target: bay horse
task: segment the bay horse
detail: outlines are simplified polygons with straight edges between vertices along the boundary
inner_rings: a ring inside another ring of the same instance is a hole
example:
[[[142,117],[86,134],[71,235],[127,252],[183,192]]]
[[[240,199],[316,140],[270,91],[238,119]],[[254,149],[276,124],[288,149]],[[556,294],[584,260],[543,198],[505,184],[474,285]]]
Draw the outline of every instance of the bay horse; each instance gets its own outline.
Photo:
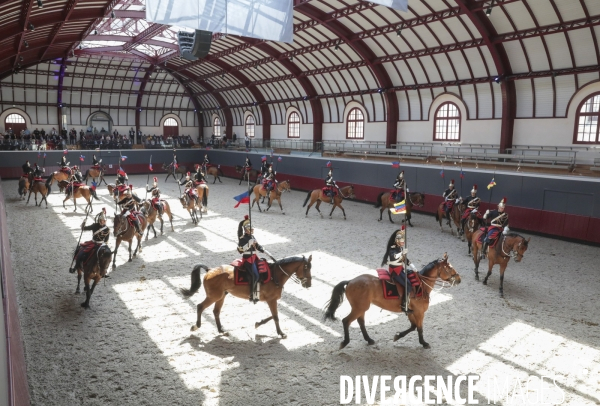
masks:
[[[92,203],[93,199],[100,200],[97,195],[95,189],[83,184],[77,187],[72,185],[66,188],[66,196],[63,202],[63,208],[66,209],[65,202],[71,198],[73,198],[74,204],[74,211],[77,211],[76,198],[84,198],[87,203],[85,210],[87,212],[89,206],[89,211],[93,213],[93,208]]]
[[[213,183],[214,185],[217,179],[218,179],[221,184],[222,182],[219,176],[224,176],[224,175],[220,167],[221,166],[211,166],[206,169],[206,175],[212,175],[214,178]]]
[[[494,247],[488,247],[487,257],[488,259],[488,272],[482,284],[487,285],[488,278],[492,275],[492,267],[496,264],[500,265],[500,288],[499,286],[500,297],[504,298],[503,287],[504,274],[509,261],[513,257],[516,263],[521,261],[528,246],[530,238],[527,239],[515,233],[509,233],[505,235],[501,233],[498,238]],[[480,236],[485,232],[480,229],[473,233],[471,240],[474,264],[475,264],[475,278],[479,281],[479,264],[482,257],[478,255],[482,245],[479,241]]]
[[[472,246],[472,236],[474,232],[484,225],[483,219],[477,216],[476,212],[471,212],[467,218],[463,228],[463,242],[466,238],[468,245],[468,256],[472,255],[471,254]]]
[[[60,170],[56,171],[49,175],[46,181],[47,187],[49,183],[50,187],[56,179],[57,182],[63,181],[61,180],[68,181],[70,178],[72,173],[72,169],[68,167],[65,169],[68,169],[68,173],[64,171]]]
[[[116,245],[115,247],[112,267],[114,271],[116,268],[116,258],[118,249],[122,241],[125,241],[129,243],[129,258],[128,262],[132,262],[132,244],[133,238],[137,238],[138,243],[133,254],[135,258],[139,249],[140,254],[142,251],[142,245],[141,240],[147,225],[147,218],[141,213],[137,212],[136,215],[140,225],[141,234],[137,233],[134,226],[129,224],[129,222],[127,218],[120,214],[115,213],[114,220],[114,228],[113,233],[116,240]]]
[[[25,200],[25,196],[29,190],[31,182],[32,182],[31,175],[26,175],[28,176],[21,176],[19,180],[18,187],[18,193],[21,199],[21,200]]]
[[[192,199],[184,192],[180,199],[181,205],[182,203],[183,208],[187,210],[191,217],[193,224],[197,225],[202,218],[202,213],[200,199],[196,200]],[[195,208],[198,207],[200,215],[199,218]]]
[[[411,217],[412,209],[415,205],[421,207],[423,207],[425,203],[425,195],[421,193],[411,192],[412,193],[407,193],[408,197],[405,201],[406,209],[406,218],[409,226],[414,227],[411,223]],[[393,208],[395,203],[398,203],[393,199],[391,197],[391,192],[381,192],[378,196],[376,205],[373,207],[377,208],[381,207],[380,210],[380,217],[377,221],[382,221],[382,215],[384,210],[389,209]],[[394,223],[391,216],[391,212],[388,210],[388,214],[390,222]]]
[[[450,212],[450,217],[456,227],[457,236],[460,236],[462,232],[461,223],[461,214],[464,210],[463,203],[455,203],[452,208]],[[441,230],[443,233],[443,228],[442,223],[446,218],[445,207],[444,209],[445,202],[441,202],[437,209],[436,214],[436,221],[438,221]],[[445,222],[449,225],[450,229],[452,235],[454,235],[454,231],[449,221]]]
[[[332,199],[328,196],[324,195],[322,189],[314,189],[316,190],[309,191],[307,197],[304,202],[303,207],[310,201],[306,211],[305,217],[307,218],[308,212],[312,205],[316,202],[315,208],[319,213],[322,218],[324,216],[319,209],[321,202],[330,203]],[[338,189],[339,193],[334,196],[333,201],[332,209],[329,215],[330,218],[332,218],[332,214],[336,207],[338,207],[343,211],[344,220],[346,220],[346,216],[345,211],[341,204],[344,198],[355,198],[354,189],[354,185],[349,185]]]
[[[195,187],[198,197],[198,202],[199,206],[198,206],[201,211],[202,212],[207,213],[207,203],[209,192],[209,187],[204,183],[197,184],[195,181]]]
[[[103,165],[96,167],[93,166],[87,170],[83,178],[87,186],[88,181],[88,177],[92,179],[92,181],[96,181],[96,178],[100,180],[96,183],[99,187],[103,181],[107,186],[107,182],[104,178],[104,174],[106,170],[106,166],[104,163]]]
[[[39,206],[41,207],[42,202],[45,201],[46,205],[46,208],[48,208],[47,196],[51,193],[51,187],[48,183],[41,180],[33,180],[29,188],[29,192],[26,204],[28,204],[32,191],[34,194],[36,207],[37,205],[37,194],[40,193],[42,197],[40,201]]]
[[[167,165],[163,164],[162,167],[163,170],[167,171],[167,176],[165,180],[165,183],[168,179],[168,178],[172,176],[177,182],[176,174],[181,174],[179,181],[186,175],[187,171],[187,167],[184,165],[178,165],[177,169],[174,168],[174,165]]]
[[[96,286],[101,279],[106,276],[107,270],[111,260],[112,254],[108,245],[103,244],[92,254],[87,263],[83,264],[83,268],[77,269],[78,276],[77,274],[78,282],[75,294],[80,294],[80,282],[83,275],[84,281],[84,290],[86,293],[86,300],[80,306],[88,310],[90,308],[89,304],[91,296]],[[90,281],[94,282],[90,288]]]
[[[269,196],[269,200],[267,209],[265,211],[269,210],[274,200],[278,201],[282,214],[286,215],[282,207],[281,200],[281,196],[283,192],[291,192],[290,182],[289,180],[285,180],[278,183],[276,188],[270,191]],[[261,184],[258,184],[253,187],[253,192],[255,197],[252,203],[252,208],[256,202],[260,212],[262,212],[259,202],[261,196],[264,198],[267,194],[266,189],[263,189]]]
[[[201,325],[201,313],[214,303],[213,313],[219,333],[226,334],[222,327],[220,320],[220,313],[227,293],[247,301],[249,296],[249,285],[235,285],[234,280],[234,268],[230,265],[223,265],[210,269],[204,265],[198,264],[193,269],[191,276],[191,289],[181,289],[181,293],[187,298],[192,296],[198,291],[202,284],[200,273],[202,269],[207,272],[204,278],[204,286],[206,297],[203,302],[197,305],[197,322],[191,327],[191,331],[196,331]],[[296,256],[285,258],[269,264],[275,280],[279,280],[279,287],[273,282],[260,285],[260,301],[267,302],[272,316],[255,323],[256,328],[274,319],[277,333],[282,338],[286,338],[279,325],[277,302],[281,297],[284,285],[291,278],[300,281],[303,288],[311,288],[311,267],[312,255],[307,259],[303,256]]]
[[[258,181],[259,175],[260,172],[255,169],[251,169],[247,171],[241,166],[236,164],[235,169],[236,173],[238,173],[242,174],[239,184],[240,186],[242,181],[249,181],[248,176],[251,178],[254,177],[255,179],[254,184],[256,185]]]
[[[366,330],[364,317],[365,313],[373,304],[385,310],[396,313],[401,312],[401,298],[395,299],[385,299],[383,295],[382,282],[376,275],[364,274],[348,281],[343,281],[334,287],[330,301],[326,305],[324,319],[336,320],[335,313],[343,301],[345,294],[351,306],[351,313],[342,320],[344,331],[344,339],[340,345],[341,350],[350,342],[349,327],[353,321],[357,320],[364,338],[370,346],[376,342],[370,338]],[[409,308],[414,312],[407,315],[411,324],[410,328],[395,335],[394,342],[417,329],[420,344],[426,349],[431,347],[423,338],[423,322],[425,313],[429,306],[429,297],[435,283],[439,279],[452,285],[459,284],[461,280],[460,276],[448,261],[448,257],[445,252],[443,258],[435,260],[427,265],[417,274],[420,280],[423,291],[421,297],[414,297],[414,288],[411,294]]]
[[[161,215],[159,215],[157,210],[153,206],[150,200],[145,200],[143,203],[142,211],[147,217],[147,224],[148,222],[147,233],[145,239],[147,242],[149,234],[151,228],[154,233],[154,238],[158,237],[157,236],[156,231],[153,225],[157,218],[159,219],[161,224],[160,231],[161,235],[163,235],[163,228],[164,222]],[[169,203],[165,200],[160,199],[161,204],[162,202],[164,214],[166,214],[170,222],[171,226],[172,232],[174,232],[173,223],[172,225],[173,216],[170,207]]]

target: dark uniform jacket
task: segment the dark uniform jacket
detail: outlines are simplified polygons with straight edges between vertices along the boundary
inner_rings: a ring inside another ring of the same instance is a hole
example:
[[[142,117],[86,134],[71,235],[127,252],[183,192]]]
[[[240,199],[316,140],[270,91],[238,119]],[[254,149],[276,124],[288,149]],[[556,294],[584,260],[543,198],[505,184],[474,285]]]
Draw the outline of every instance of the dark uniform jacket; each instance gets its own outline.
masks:
[[[479,199],[476,203],[472,203],[471,205],[471,201],[479,198],[476,196],[474,197],[470,195],[469,196],[463,199],[463,203],[467,206],[465,207],[474,208],[478,208],[480,204],[480,200]]]
[[[194,176],[194,180],[197,182],[206,182],[206,179],[204,175],[201,171],[197,171]]]
[[[254,236],[250,234],[245,233],[239,240],[238,245],[238,252],[243,253],[243,258],[249,258],[257,253],[255,251],[265,252],[262,246],[256,242]],[[252,247],[255,242],[256,244],[256,248]]]
[[[84,227],[83,230],[88,231],[93,231],[92,241],[99,243],[107,243],[110,235],[110,230],[107,225],[102,226],[98,223],[94,223]]]
[[[504,227],[508,226],[508,216],[507,212],[501,213],[496,209],[489,212],[486,217],[486,220],[488,220],[492,226]]]
[[[33,172],[33,168],[27,163],[26,163],[22,165],[23,172],[24,174],[28,174],[32,172]]]
[[[457,194],[456,189],[452,189],[448,188],[443,194],[443,197],[446,198],[450,196],[451,200],[453,197],[454,199],[458,197],[458,192]],[[453,194],[452,195],[452,196],[449,195]]]
[[[148,185],[146,188],[146,192],[149,193],[151,193],[151,196],[159,197],[160,195],[160,191],[158,187],[154,187],[154,186],[150,188]]]

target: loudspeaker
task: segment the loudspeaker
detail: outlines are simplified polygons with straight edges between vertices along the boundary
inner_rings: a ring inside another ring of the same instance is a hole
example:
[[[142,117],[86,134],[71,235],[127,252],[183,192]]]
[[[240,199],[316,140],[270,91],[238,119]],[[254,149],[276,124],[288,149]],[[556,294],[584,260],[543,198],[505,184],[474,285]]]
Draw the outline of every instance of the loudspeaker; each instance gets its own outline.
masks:
[[[178,41],[180,49],[180,55],[184,58],[191,61],[196,60],[199,58],[203,58],[209,53],[212,39],[212,31],[195,30],[195,33],[182,32],[178,32]]]

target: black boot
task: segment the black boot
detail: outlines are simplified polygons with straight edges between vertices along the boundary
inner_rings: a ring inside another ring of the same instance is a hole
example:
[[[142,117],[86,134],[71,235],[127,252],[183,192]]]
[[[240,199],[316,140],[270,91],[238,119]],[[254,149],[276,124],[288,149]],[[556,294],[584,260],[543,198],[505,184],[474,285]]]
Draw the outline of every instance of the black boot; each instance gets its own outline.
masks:
[[[487,254],[486,252],[488,247],[489,241],[487,237],[486,237],[483,242],[482,247],[481,257],[484,258],[488,255]]]
[[[137,220],[136,219],[133,223],[134,226],[137,234],[142,235],[142,233],[140,229],[139,221]]]
[[[162,216],[164,212],[164,210],[163,205],[159,203],[157,206],[158,209],[157,209],[159,216]]]
[[[81,263],[78,261],[77,260],[74,267],[69,269],[70,274],[71,273],[74,273],[79,269],[81,268]]]
[[[409,295],[404,294],[402,300],[401,308],[403,312],[404,312],[408,315],[409,314],[413,314],[413,310],[409,309],[408,307],[408,303],[407,296]]]

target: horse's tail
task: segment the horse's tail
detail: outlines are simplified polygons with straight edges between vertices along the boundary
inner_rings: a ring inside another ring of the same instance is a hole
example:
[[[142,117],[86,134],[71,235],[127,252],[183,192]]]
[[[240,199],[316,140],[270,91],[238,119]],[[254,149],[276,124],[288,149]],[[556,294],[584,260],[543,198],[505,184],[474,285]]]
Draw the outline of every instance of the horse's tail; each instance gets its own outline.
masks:
[[[87,182],[89,173],[89,169],[87,169],[83,178],[83,181]]]
[[[47,194],[48,196],[51,192],[51,183],[50,185],[46,184]]]
[[[189,297],[193,295],[198,291],[202,284],[200,276],[201,268],[208,272],[208,267],[202,264],[197,264],[193,269],[191,276],[191,286],[189,290],[181,288],[181,292],[185,297]]]
[[[25,192],[24,193],[25,186],[25,182],[22,182],[20,179],[18,189],[18,193],[20,196],[24,194]]]
[[[94,199],[99,200],[100,200],[96,193],[95,187],[94,189],[91,189],[91,192]]]
[[[436,220],[437,221],[439,222],[440,221],[439,216],[439,209],[437,209],[436,212],[435,216]]]
[[[311,196],[312,192],[313,191],[309,191],[307,196],[304,202],[302,207],[305,207],[309,200]]]
[[[375,206],[373,207],[378,208],[382,206],[382,197],[384,193],[385,192],[381,192],[377,197],[377,202]]]
[[[343,301],[346,288],[346,286],[350,281],[343,281],[334,287],[330,301],[328,301],[326,305],[326,309],[323,318],[325,320],[329,320],[336,321],[335,313]]]
[[[47,188],[49,189],[50,186],[52,182],[53,176],[53,174],[50,174],[47,179],[45,183]]]
[[[217,167],[217,171],[219,176],[224,176],[224,175],[220,167],[221,166]]]

